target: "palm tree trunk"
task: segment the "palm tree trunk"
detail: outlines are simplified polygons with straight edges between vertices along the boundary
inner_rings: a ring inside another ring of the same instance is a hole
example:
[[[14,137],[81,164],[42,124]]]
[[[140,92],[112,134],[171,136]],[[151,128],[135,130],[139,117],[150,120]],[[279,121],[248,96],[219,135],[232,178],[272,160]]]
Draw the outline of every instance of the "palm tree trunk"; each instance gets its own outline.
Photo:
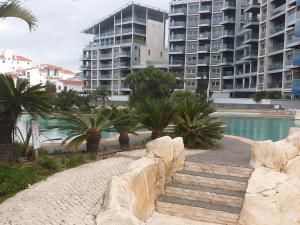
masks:
[[[99,143],[101,139],[101,132],[95,132],[93,136],[92,134],[91,137],[87,139],[86,147],[88,152],[96,152],[98,151]]]
[[[120,145],[121,149],[125,150],[129,150],[130,146],[129,136],[128,133],[124,132],[126,133],[120,133],[119,140]]]
[[[151,135],[151,139],[153,140],[158,138],[162,136],[163,135],[163,131],[159,130],[153,130]]]
[[[5,116],[0,119],[0,161],[4,161],[4,162],[8,161],[12,159],[12,144],[13,140],[12,138],[13,126],[13,122],[7,117]]]

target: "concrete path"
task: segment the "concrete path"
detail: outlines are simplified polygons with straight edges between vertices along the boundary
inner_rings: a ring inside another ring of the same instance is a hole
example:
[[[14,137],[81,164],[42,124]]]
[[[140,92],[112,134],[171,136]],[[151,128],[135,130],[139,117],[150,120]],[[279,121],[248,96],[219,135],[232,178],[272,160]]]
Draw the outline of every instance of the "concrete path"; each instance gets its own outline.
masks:
[[[190,162],[201,163],[208,163],[215,164],[232,166],[249,167],[249,163],[251,158],[251,145],[236,139],[228,137],[224,137],[223,139],[217,142],[216,149],[204,152],[200,152],[197,154],[190,155],[186,157],[186,161]]]
[[[127,167],[131,160],[123,158],[110,158],[112,159],[103,160],[59,173],[49,178],[45,181],[36,184],[4,202],[0,207],[0,224],[3,225],[95,225],[93,211],[98,207],[97,203],[101,203],[107,184],[111,176],[120,175],[126,171]]]

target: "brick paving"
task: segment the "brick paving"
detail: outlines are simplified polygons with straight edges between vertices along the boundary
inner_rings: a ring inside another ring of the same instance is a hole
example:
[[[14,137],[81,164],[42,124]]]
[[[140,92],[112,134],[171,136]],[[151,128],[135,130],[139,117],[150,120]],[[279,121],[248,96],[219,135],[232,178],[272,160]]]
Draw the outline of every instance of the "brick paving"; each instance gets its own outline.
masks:
[[[0,205],[0,224],[3,225],[95,225],[94,217],[93,213],[102,201],[102,198],[109,180],[111,176],[120,175],[126,171],[127,167],[131,160],[124,158],[111,158],[82,166],[56,174],[50,177],[45,181],[39,183],[19,193],[15,196],[9,199]]]

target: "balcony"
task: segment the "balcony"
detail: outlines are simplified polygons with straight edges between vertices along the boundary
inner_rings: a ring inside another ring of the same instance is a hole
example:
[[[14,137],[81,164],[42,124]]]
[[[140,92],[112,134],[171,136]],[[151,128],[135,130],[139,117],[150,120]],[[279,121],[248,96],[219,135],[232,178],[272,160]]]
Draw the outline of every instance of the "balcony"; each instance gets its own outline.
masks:
[[[280,62],[276,62],[271,64],[270,64],[268,68],[269,71],[280,70],[283,68],[282,62],[278,63]]]
[[[100,69],[112,69],[112,64],[100,64]]]
[[[211,24],[211,20],[209,19],[200,19],[199,24],[199,26],[210,26]]]
[[[223,30],[223,33],[221,35],[222,39],[224,37],[234,36],[235,34],[234,30]]]
[[[132,52],[128,51],[121,50],[118,54],[119,57],[131,57],[131,53]]]
[[[245,12],[250,12],[248,13],[252,12],[256,12],[259,11],[260,6],[260,2],[259,4],[258,0],[248,0],[245,7]]]
[[[127,23],[131,23],[135,22],[139,23],[146,24],[146,19],[145,17],[133,16],[135,17],[129,16],[131,17],[126,17],[121,20],[122,19],[116,19],[116,24]]]
[[[191,22],[188,22],[188,27],[197,27],[199,25],[199,21],[195,21]]]
[[[296,37],[293,35],[291,35],[287,37],[287,46],[290,47],[295,47],[296,45],[300,45],[300,37]]]
[[[91,65],[82,65],[81,68],[83,70],[90,70],[91,69]]]
[[[112,58],[112,54],[111,53],[107,53],[105,54],[101,54],[100,56],[100,60],[107,59],[111,59]]]
[[[222,60],[222,64],[232,64],[233,62],[233,58],[231,57],[223,57]]]
[[[170,60],[170,66],[183,66],[185,64],[184,60],[178,59],[173,59],[175,60]]]
[[[259,18],[254,16],[249,16],[245,18],[245,20],[243,28],[246,28],[252,25],[259,25]]]
[[[205,53],[209,52],[210,48],[210,45],[202,45],[198,46],[198,52],[205,52]]]
[[[170,49],[170,53],[184,53],[185,51],[185,47],[171,47]]]
[[[211,37],[211,32],[206,32],[202,33],[199,33],[199,34],[198,38],[201,39],[210,39]]]
[[[280,51],[284,49],[284,43],[280,43],[272,45],[272,47],[270,47],[269,52],[270,53],[272,53]]]
[[[235,23],[235,18],[232,16],[225,16],[221,22],[221,24],[231,23]]]
[[[170,27],[170,29],[172,29],[185,28],[186,27],[186,23],[183,21],[178,21],[174,22],[175,21],[171,22]]]
[[[190,53],[196,53],[197,52],[197,48],[193,48],[189,47],[185,50],[188,50],[185,52]]]
[[[232,90],[233,88],[233,84],[223,84],[222,89],[227,90]]]
[[[285,27],[285,26],[284,22],[283,24],[276,25],[270,30],[270,34],[273,35],[278,33],[284,31]]]
[[[173,8],[172,10],[171,8],[170,15],[171,16],[182,15],[186,15],[187,13],[187,9],[185,8]]]
[[[170,39],[168,40],[173,41],[184,41],[186,36],[184,35],[186,34],[171,34],[170,37]]]
[[[272,18],[271,19],[277,16],[286,10],[286,4],[285,4],[281,5],[281,6],[276,8],[272,10],[271,16]]]
[[[195,66],[197,63],[197,61],[195,60],[187,60],[186,65],[191,66]]]
[[[198,59],[198,63],[196,64],[200,65],[203,65],[208,66],[209,64],[210,59],[208,58],[201,58],[203,59]]]
[[[251,42],[257,42],[259,38],[259,34],[257,33],[255,33],[251,31],[252,32],[249,32],[245,34],[243,43],[245,44]]]
[[[199,11],[199,13],[210,13],[212,10],[212,6],[210,5],[201,5]]]
[[[270,89],[277,88],[282,88],[282,81],[274,81],[276,82],[272,82],[268,83],[268,88],[272,88]]]

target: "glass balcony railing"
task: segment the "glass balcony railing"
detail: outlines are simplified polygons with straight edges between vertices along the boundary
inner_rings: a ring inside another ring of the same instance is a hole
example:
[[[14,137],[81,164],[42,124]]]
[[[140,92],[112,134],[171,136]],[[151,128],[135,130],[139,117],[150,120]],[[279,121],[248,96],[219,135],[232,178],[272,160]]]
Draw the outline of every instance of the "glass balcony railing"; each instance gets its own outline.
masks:
[[[201,64],[208,65],[210,60],[209,58],[204,58],[202,59],[198,59],[198,64]]]
[[[268,83],[268,88],[282,88],[282,81],[274,81],[276,82],[272,82]]]
[[[285,49],[284,48],[284,43],[279,43],[281,44],[275,44],[270,48],[269,52],[271,53]]]
[[[176,59],[170,61],[170,65],[183,65],[184,64],[184,60]]]
[[[278,63],[280,62],[276,63],[277,62],[270,64],[268,68],[269,71],[282,69],[283,67],[282,62]]]
[[[272,34],[270,35],[283,31],[285,28],[285,24],[278,24],[280,25],[276,25],[272,28],[270,33]]]
[[[185,39],[185,34],[171,34],[170,36],[170,40],[174,40]]]
[[[186,8],[173,8],[172,10],[171,8],[170,14],[186,14],[187,10]]]
[[[198,46],[198,51],[206,51],[210,50],[210,45],[202,45],[204,46],[200,45],[202,46]]]
[[[284,4],[279,7],[275,8],[272,12],[271,16],[274,16],[281,13],[282,11],[283,13],[286,9],[286,4]]]
[[[211,33],[210,32],[206,32],[204,33],[199,33],[199,38],[210,38],[211,37]]]
[[[212,10],[212,6],[210,5],[201,5],[199,10],[200,12],[205,11],[207,11],[211,12]]]
[[[178,21],[174,22],[175,21],[171,22],[170,27],[185,27],[186,25],[186,23],[182,21]]]
[[[185,47],[172,47],[171,49],[170,47],[170,52],[184,52],[185,51]]]

